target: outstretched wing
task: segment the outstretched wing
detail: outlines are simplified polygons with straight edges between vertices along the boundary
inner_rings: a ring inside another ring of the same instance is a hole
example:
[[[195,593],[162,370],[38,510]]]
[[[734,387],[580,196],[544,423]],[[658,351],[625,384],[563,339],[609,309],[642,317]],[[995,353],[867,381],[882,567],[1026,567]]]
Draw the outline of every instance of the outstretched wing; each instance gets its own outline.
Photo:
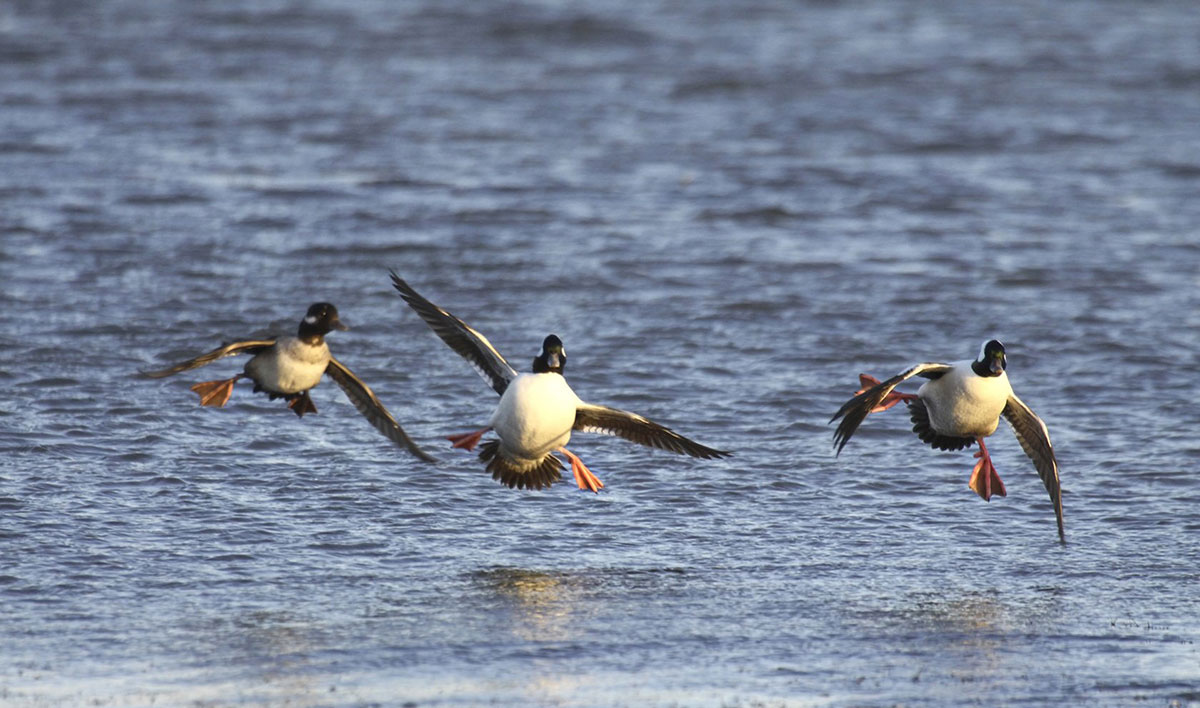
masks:
[[[448,346],[467,360],[476,371],[501,396],[511,380],[518,376],[516,372],[483,335],[453,315],[432,303],[419,294],[392,270],[391,275],[394,286],[408,305],[419,315]]]
[[[576,417],[573,429],[577,431],[614,435],[647,446],[704,459],[726,457],[732,453],[706,447],[640,415],[613,408],[584,403],[577,408]]]
[[[161,378],[206,365],[221,358],[241,354],[256,354],[274,345],[275,339],[267,340],[253,340],[237,342],[228,344],[187,361],[179,363],[165,369],[141,372],[142,376],[153,378]]]
[[[1034,465],[1049,495],[1055,510],[1060,540],[1065,542],[1061,489],[1057,463],[1046,426],[1043,421],[1014,394],[1010,394],[1002,414],[1010,425],[1021,446]]]
[[[908,379],[918,375],[928,378],[936,378],[953,369],[951,364],[931,362],[926,362],[917,365],[858,394],[842,405],[829,421],[832,422],[845,415],[834,434],[834,443],[839,454],[867,415],[898,385]]]
[[[408,436],[395,419],[378,399],[367,385],[342,363],[331,356],[326,372],[341,388],[358,411],[380,432],[392,441],[405,448],[413,455],[427,462],[436,462],[436,459],[421,450]]]

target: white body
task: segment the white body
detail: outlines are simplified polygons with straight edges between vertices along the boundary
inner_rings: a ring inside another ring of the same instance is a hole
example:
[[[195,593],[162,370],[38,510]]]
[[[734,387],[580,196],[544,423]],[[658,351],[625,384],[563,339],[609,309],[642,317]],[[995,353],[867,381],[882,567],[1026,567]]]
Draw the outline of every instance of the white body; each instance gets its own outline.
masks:
[[[566,445],[569,440],[575,420],[577,407],[582,403],[562,376],[556,373],[521,373],[509,383],[489,423],[499,437],[506,458],[540,461],[550,452]]]
[[[935,431],[944,435],[960,437],[985,437],[992,434],[997,428],[1000,416],[1012,392],[1006,373],[991,377],[980,377],[971,369],[972,361],[954,362],[953,369],[937,379],[928,381],[921,386],[917,394],[927,407],[931,426]]]
[[[244,371],[263,389],[273,393],[286,394],[300,393],[316,386],[325,372],[330,360],[330,351],[323,339],[316,345],[309,344],[295,337],[280,337],[272,348],[254,357],[246,364]]]

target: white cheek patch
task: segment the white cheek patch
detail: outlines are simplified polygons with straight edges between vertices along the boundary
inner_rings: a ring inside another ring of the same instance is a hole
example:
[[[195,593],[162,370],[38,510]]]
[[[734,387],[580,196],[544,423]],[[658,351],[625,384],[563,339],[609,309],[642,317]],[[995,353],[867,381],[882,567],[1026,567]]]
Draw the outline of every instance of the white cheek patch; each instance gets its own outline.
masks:
[[[309,315],[304,318],[304,322],[305,322],[311,325],[316,323],[319,319],[313,315]]]

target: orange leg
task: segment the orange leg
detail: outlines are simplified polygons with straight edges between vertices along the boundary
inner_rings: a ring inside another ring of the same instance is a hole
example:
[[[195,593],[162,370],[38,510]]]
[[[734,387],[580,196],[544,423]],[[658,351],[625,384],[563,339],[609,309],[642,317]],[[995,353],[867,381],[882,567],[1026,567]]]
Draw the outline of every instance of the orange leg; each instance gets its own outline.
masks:
[[[584,490],[588,490],[597,493],[604,485],[583,463],[580,458],[564,447],[560,447],[559,451],[566,455],[571,463],[572,470],[579,489]]]
[[[886,396],[882,400],[879,405],[873,408],[870,412],[875,413],[884,411],[904,401],[914,400],[918,397],[913,394],[909,394],[892,391]],[[870,388],[881,383],[878,379],[866,374],[860,374],[860,384],[862,387],[853,395],[858,395],[864,392]]]
[[[189,388],[200,396],[200,402],[202,406],[223,407],[231,397],[234,383],[243,376],[239,374],[227,380],[216,380],[197,383]]]
[[[453,443],[451,448],[462,448],[468,451],[472,451],[479,442],[483,435],[493,429],[489,426],[472,432],[448,436],[447,439]]]
[[[991,460],[985,445],[983,438],[976,438],[980,448],[973,456],[979,460],[974,467],[968,486],[986,501],[990,501],[991,496],[995,494],[1002,497],[1006,496],[1006,490]]]

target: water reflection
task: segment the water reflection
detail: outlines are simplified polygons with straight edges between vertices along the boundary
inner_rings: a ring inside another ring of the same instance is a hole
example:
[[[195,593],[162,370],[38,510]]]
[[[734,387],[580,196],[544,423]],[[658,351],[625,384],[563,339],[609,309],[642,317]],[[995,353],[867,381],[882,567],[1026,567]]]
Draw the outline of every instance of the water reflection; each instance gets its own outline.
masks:
[[[1006,622],[1006,609],[995,593],[989,593],[972,591],[956,597],[934,596],[928,594],[915,596],[915,607],[908,608],[905,612],[910,619],[919,622],[935,625],[948,632],[975,634],[995,631]]]
[[[950,591],[914,593],[910,595],[903,613],[913,620],[934,624],[946,630],[967,633],[996,632],[1013,632],[1027,626],[1042,624],[1047,618],[1060,616],[1059,597],[1061,590],[1055,587],[1037,588],[1037,595],[1022,594],[1019,600],[1004,595],[1001,591],[991,590],[954,592]]]
[[[913,647],[931,663],[920,670],[946,674],[962,683],[992,684],[1001,680],[1011,670],[1007,664],[1015,644],[1039,633],[1051,617],[1059,613],[1057,592],[1050,588],[1046,594],[1035,596],[1023,595],[1018,601],[998,591],[980,591],[921,593],[912,594],[893,615],[901,633],[915,640]]]
[[[564,572],[546,572],[512,568],[497,568],[474,574],[479,580],[509,607],[512,619],[510,629],[514,636],[526,641],[568,642],[579,638],[579,620],[591,614],[590,604],[595,601],[595,597],[585,599],[588,587],[596,583],[585,579],[583,575]]]
[[[598,678],[593,671],[573,670],[576,661],[583,662],[582,648],[589,640],[589,620],[597,611],[599,579],[595,573],[547,572],[513,568],[496,568],[473,574],[505,609],[506,628],[518,645],[520,651],[532,654],[526,664],[527,668],[512,687],[525,696],[529,704],[551,705],[569,702],[571,697],[592,689]]]

